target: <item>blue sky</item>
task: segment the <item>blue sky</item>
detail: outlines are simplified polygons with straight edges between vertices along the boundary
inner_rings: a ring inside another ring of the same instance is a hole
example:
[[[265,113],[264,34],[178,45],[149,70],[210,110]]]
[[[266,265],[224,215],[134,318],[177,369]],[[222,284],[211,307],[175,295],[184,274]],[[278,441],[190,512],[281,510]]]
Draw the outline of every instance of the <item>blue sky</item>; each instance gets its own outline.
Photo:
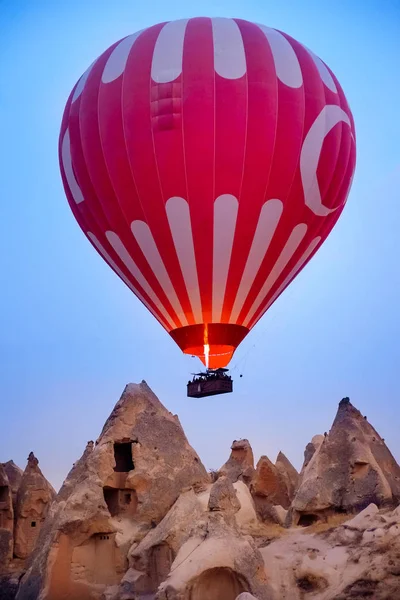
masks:
[[[232,439],[250,438],[256,458],[265,453],[273,460],[280,449],[300,468],[306,443],[315,434],[329,429],[341,397],[348,396],[383,436],[396,458],[400,460],[399,344],[400,336],[400,241],[398,233],[400,218],[400,134],[399,103],[400,6],[396,0],[334,1],[194,0],[190,3],[176,0],[140,3],[124,0],[72,0],[62,3],[43,0],[1,0],[0,5],[0,285],[0,380],[1,384],[0,461],[12,459],[24,468],[29,451],[35,451],[45,474],[57,488],[89,439],[95,439],[127,382],[146,380],[170,411],[178,414],[189,439],[208,468],[217,468],[227,459]],[[77,226],[65,199],[58,168],[57,145],[62,110],[71,88],[93,59],[119,38],[160,21],[200,15],[241,17],[283,30],[312,49],[332,68],[344,88],[355,118],[358,147],[358,163],[352,191],[342,217],[322,249],[241,345],[233,361],[235,394],[200,400],[187,400],[184,388],[190,372],[199,368],[198,360],[182,355],[169,336],[94,251]]]

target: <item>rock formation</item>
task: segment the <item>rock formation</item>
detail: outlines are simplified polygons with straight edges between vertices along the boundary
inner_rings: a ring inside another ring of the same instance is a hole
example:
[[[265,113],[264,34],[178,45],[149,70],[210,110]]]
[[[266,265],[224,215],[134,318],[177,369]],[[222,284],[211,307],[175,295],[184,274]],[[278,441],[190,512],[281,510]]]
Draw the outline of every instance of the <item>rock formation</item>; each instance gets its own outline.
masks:
[[[160,586],[156,596],[156,600],[170,600],[171,598],[193,600],[233,600],[242,592],[251,592],[260,600],[271,600],[271,592],[264,571],[262,557],[254,542],[250,536],[243,537],[234,525],[226,522],[223,513],[210,512],[202,522],[198,523],[187,542],[180,549],[172,565],[169,576]]]
[[[7,564],[11,560],[13,553],[13,528],[14,524],[13,515],[12,489],[5,470],[4,466],[0,463],[0,567]]]
[[[105,588],[119,583],[128,566],[127,553],[132,544],[138,542],[161,521],[183,490],[192,487],[200,491],[208,482],[208,475],[199,458],[188,443],[177,416],[168,412],[144,382],[139,385],[129,384],[107,421],[95,446],[89,443],[82,457],[74,466],[51,508],[30,566],[18,593],[18,600],[34,600],[41,594],[41,600],[99,597]]]
[[[225,477],[220,477],[213,485],[211,489],[208,505],[208,511],[222,511],[228,514],[233,514],[239,511],[241,505],[237,497],[236,491],[231,481]]]
[[[232,443],[231,450],[231,454],[227,462],[223,465],[219,471],[219,474],[223,475],[229,478],[232,483],[234,483],[239,480],[243,480],[247,484],[249,484],[254,474],[254,459],[251,445],[247,439],[243,439],[241,440],[236,440]]]
[[[221,478],[206,490],[196,493],[193,489],[183,493],[159,525],[150,531],[139,544],[132,547],[129,554],[130,567],[111,599],[132,598],[145,599],[158,592],[157,599],[175,598],[201,598],[234,600],[237,594],[244,589],[258,590],[265,597],[263,574],[257,571],[262,563],[253,543],[249,547],[248,534],[249,528],[258,522],[249,491],[243,482],[231,483],[227,478]],[[226,596],[221,593],[227,585]]]
[[[347,399],[343,400],[329,435],[315,436],[307,447],[301,477],[283,454],[279,453],[275,465],[263,455],[254,471],[251,447],[247,439],[232,443],[232,455],[212,484],[196,453],[189,445],[177,418],[167,411],[146,385],[128,385],[105,425],[97,443],[89,442],[81,458],[73,465],[42,526],[36,546],[26,564],[26,574],[18,585],[19,574],[10,568],[6,577],[0,573],[0,600],[13,600],[18,586],[17,600],[304,600],[343,600],[370,597],[376,600],[394,600],[400,597],[400,508],[392,509],[399,500],[400,469],[381,438]],[[12,522],[12,490],[4,469],[0,469],[0,490],[6,487],[6,503],[0,505]],[[2,528],[0,532],[0,541],[12,539],[12,531]],[[37,462],[32,454],[27,469],[38,472]],[[10,566],[10,544],[6,542],[4,554]],[[22,480],[18,500],[25,485]]]
[[[311,458],[302,473],[300,485],[292,504],[291,511],[292,523],[301,522],[306,525],[311,521],[335,512],[351,513],[360,510],[372,502],[380,506],[398,504],[400,497],[400,469],[381,437],[346,397],[340,402],[338,411],[330,432],[316,448]]]
[[[318,434],[313,437],[311,441],[307,445],[304,452],[304,460],[300,475],[300,479],[306,468],[310,462],[316,451],[320,446],[324,440],[324,436]]]
[[[13,460],[3,463],[3,466],[6,474],[12,491],[13,507],[15,513],[16,505],[17,493],[20,485],[23,473],[22,469],[21,469],[15,464]]]
[[[262,520],[274,520],[274,511],[271,510],[274,505],[279,505],[286,509],[290,506],[290,499],[286,482],[281,472],[266,456],[262,456],[258,462],[255,473],[251,481],[250,490],[254,499],[257,510]]]
[[[377,600],[395,600],[400,597],[400,509],[379,511],[377,507],[373,505],[368,507],[354,518],[320,533],[306,533],[295,528],[267,546],[260,549],[264,562],[267,577],[273,591],[273,600],[302,600],[308,598],[315,600],[360,600],[366,598]]]
[[[299,474],[297,471],[285,455],[281,452],[279,452],[275,465],[282,478],[285,482],[289,499],[291,501],[293,500],[295,492],[299,484]]]
[[[33,549],[48,511],[51,503],[56,495],[55,491],[43,475],[38,465],[38,460],[31,451],[28,458],[28,463],[23,475],[17,492],[15,518],[15,524],[14,555],[19,558],[24,559],[28,557]]]

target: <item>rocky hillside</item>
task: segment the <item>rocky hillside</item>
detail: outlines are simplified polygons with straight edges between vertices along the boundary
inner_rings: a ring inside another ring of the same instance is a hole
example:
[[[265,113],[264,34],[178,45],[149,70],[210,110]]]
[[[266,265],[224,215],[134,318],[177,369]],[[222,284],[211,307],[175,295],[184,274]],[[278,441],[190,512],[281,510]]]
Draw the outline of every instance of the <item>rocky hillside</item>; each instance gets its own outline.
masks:
[[[330,432],[316,437],[307,445],[300,475],[281,451],[275,462],[263,455],[256,465],[249,440],[234,440],[229,458],[218,472],[207,473],[194,449],[189,444],[176,415],[170,414],[144,382],[127,386],[96,442],[89,442],[81,458],[73,466],[57,496],[39,471],[36,458],[31,454],[23,476],[11,461],[0,467],[1,554],[0,600],[207,600],[336,600],[370,598],[400,599],[400,469],[382,438],[346,397],[341,402]]]

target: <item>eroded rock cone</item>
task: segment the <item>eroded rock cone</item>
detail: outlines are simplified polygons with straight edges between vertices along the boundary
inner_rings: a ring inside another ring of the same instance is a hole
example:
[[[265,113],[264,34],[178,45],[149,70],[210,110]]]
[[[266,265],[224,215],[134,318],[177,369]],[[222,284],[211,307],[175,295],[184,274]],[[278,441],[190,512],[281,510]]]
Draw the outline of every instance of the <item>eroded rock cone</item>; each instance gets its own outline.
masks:
[[[262,456],[257,464],[256,470],[250,485],[250,490],[254,499],[258,514],[263,521],[275,521],[276,517],[272,507],[277,504],[286,509],[290,506],[290,501],[286,482],[278,469],[266,456]]]
[[[253,495],[263,496],[269,500],[272,504],[280,505],[286,508],[290,505],[286,484],[286,483],[280,472],[274,464],[269,460],[267,456],[262,456],[258,462],[254,476],[251,483],[251,491]]]
[[[12,490],[4,467],[0,462],[0,573],[4,567],[5,568],[8,562],[12,558],[13,552],[13,527],[14,523],[13,518],[14,513],[13,513]]]
[[[292,523],[336,512],[354,512],[362,509],[371,503],[375,503],[378,507],[398,503],[400,498],[400,468],[382,439],[376,431],[346,397],[339,404],[339,408],[331,430],[316,449],[303,472],[300,486],[292,503]]]
[[[17,494],[21,481],[23,473],[22,469],[21,469],[15,464],[13,460],[3,463],[3,466],[6,474],[12,491],[13,505],[15,512],[16,506],[16,502]]]
[[[44,521],[47,515],[51,503],[56,496],[56,492],[44,476],[38,466],[39,461],[31,451],[28,458],[28,464],[22,476],[20,484],[18,489],[16,502],[15,523],[14,555],[19,558],[24,559],[28,557],[32,551],[34,547]]]
[[[233,514],[239,511],[241,505],[234,487],[232,483],[228,478],[223,476],[218,479],[213,485],[211,489],[208,505],[208,509],[211,511],[223,511],[227,514]]]
[[[275,465],[282,478],[286,484],[289,500],[291,502],[297,489],[299,482],[299,474],[297,471],[285,455],[281,452],[279,452]]]
[[[300,474],[300,479],[306,467],[310,462],[316,451],[320,446],[324,440],[324,436],[319,434],[313,437],[311,441],[307,445],[304,452],[304,460],[302,468]]]
[[[231,453],[227,462],[223,465],[219,471],[219,474],[225,476],[233,483],[239,480],[243,480],[247,484],[249,484],[254,474],[254,458],[251,446],[247,439],[233,441],[231,448]]]
[[[229,539],[234,538],[236,545],[248,538],[249,533],[258,522],[249,489],[241,480],[233,484],[225,478],[221,478],[214,485],[196,494],[193,489],[182,493],[174,505],[157,527],[151,529],[138,545],[133,545],[129,553],[129,568],[111,600],[121,600],[129,598],[147,599],[157,592],[159,585],[167,581],[182,563],[179,580],[179,594],[191,598],[192,582],[190,576],[191,570],[187,571],[184,565],[189,566],[192,561],[192,553],[202,540],[213,536],[222,539],[229,531]],[[240,581],[240,573],[233,572],[229,561],[232,554],[228,552],[214,557],[212,545],[210,545],[211,553],[206,562],[199,565],[197,572],[201,583],[203,576],[207,582],[209,574],[203,575],[204,570],[208,572],[214,562],[217,568],[223,567],[221,585]],[[255,573],[248,580],[244,589],[252,589],[252,585],[258,585],[262,574]],[[167,598],[174,598],[176,592],[169,579]],[[217,586],[217,591],[221,592],[221,588]],[[231,570],[231,577],[226,577]],[[200,587],[202,594],[204,589]]]
[[[127,568],[127,553],[133,542],[141,540],[149,530],[160,522],[185,488],[205,486],[208,481],[208,475],[198,456],[189,444],[177,417],[169,413],[145,383],[128,385],[105,424],[102,432],[95,445],[90,441],[82,457],[73,467],[52,506],[32,558],[31,567],[21,584],[17,600],[32,600],[40,596],[41,600],[58,600],[83,596],[83,589],[88,594],[119,583]]]

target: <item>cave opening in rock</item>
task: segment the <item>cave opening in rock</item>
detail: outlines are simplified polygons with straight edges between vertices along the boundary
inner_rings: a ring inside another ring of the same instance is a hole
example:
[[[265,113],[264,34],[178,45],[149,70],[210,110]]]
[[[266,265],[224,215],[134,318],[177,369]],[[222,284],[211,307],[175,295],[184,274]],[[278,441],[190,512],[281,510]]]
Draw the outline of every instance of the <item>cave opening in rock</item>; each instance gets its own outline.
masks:
[[[300,590],[306,593],[310,593],[323,590],[327,588],[328,584],[327,580],[323,577],[318,576],[311,574],[305,574],[304,576],[296,579],[296,583]]]
[[[31,527],[34,528],[36,527],[36,521],[32,521],[31,523]]]
[[[123,473],[128,472],[134,469],[134,465],[132,457],[132,442],[124,442],[120,443],[114,443],[114,456],[116,465],[114,469],[115,472]]]
[[[334,513],[337,514],[347,514],[347,512],[345,508],[341,506],[339,506],[334,508]]]
[[[126,515],[132,515],[136,512],[138,501],[136,491],[132,489],[119,489],[108,487],[104,487],[103,490],[104,499],[106,503],[111,516]]]
[[[317,515],[313,514],[302,514],[298,522],[298,525],[303,527],[307,527],[312,525],[319,521],[319,517]]]
[[[0,486],[0,503],[2,503],[7,502],[8,498],[9,489],[8,486]]]
[[[210,569],[202,573],[191,585],[188,600],[235,600],[241,593],[250,591],[249,587],[242,578],[236,572],[229,568],[223,567],[219,567]]]

